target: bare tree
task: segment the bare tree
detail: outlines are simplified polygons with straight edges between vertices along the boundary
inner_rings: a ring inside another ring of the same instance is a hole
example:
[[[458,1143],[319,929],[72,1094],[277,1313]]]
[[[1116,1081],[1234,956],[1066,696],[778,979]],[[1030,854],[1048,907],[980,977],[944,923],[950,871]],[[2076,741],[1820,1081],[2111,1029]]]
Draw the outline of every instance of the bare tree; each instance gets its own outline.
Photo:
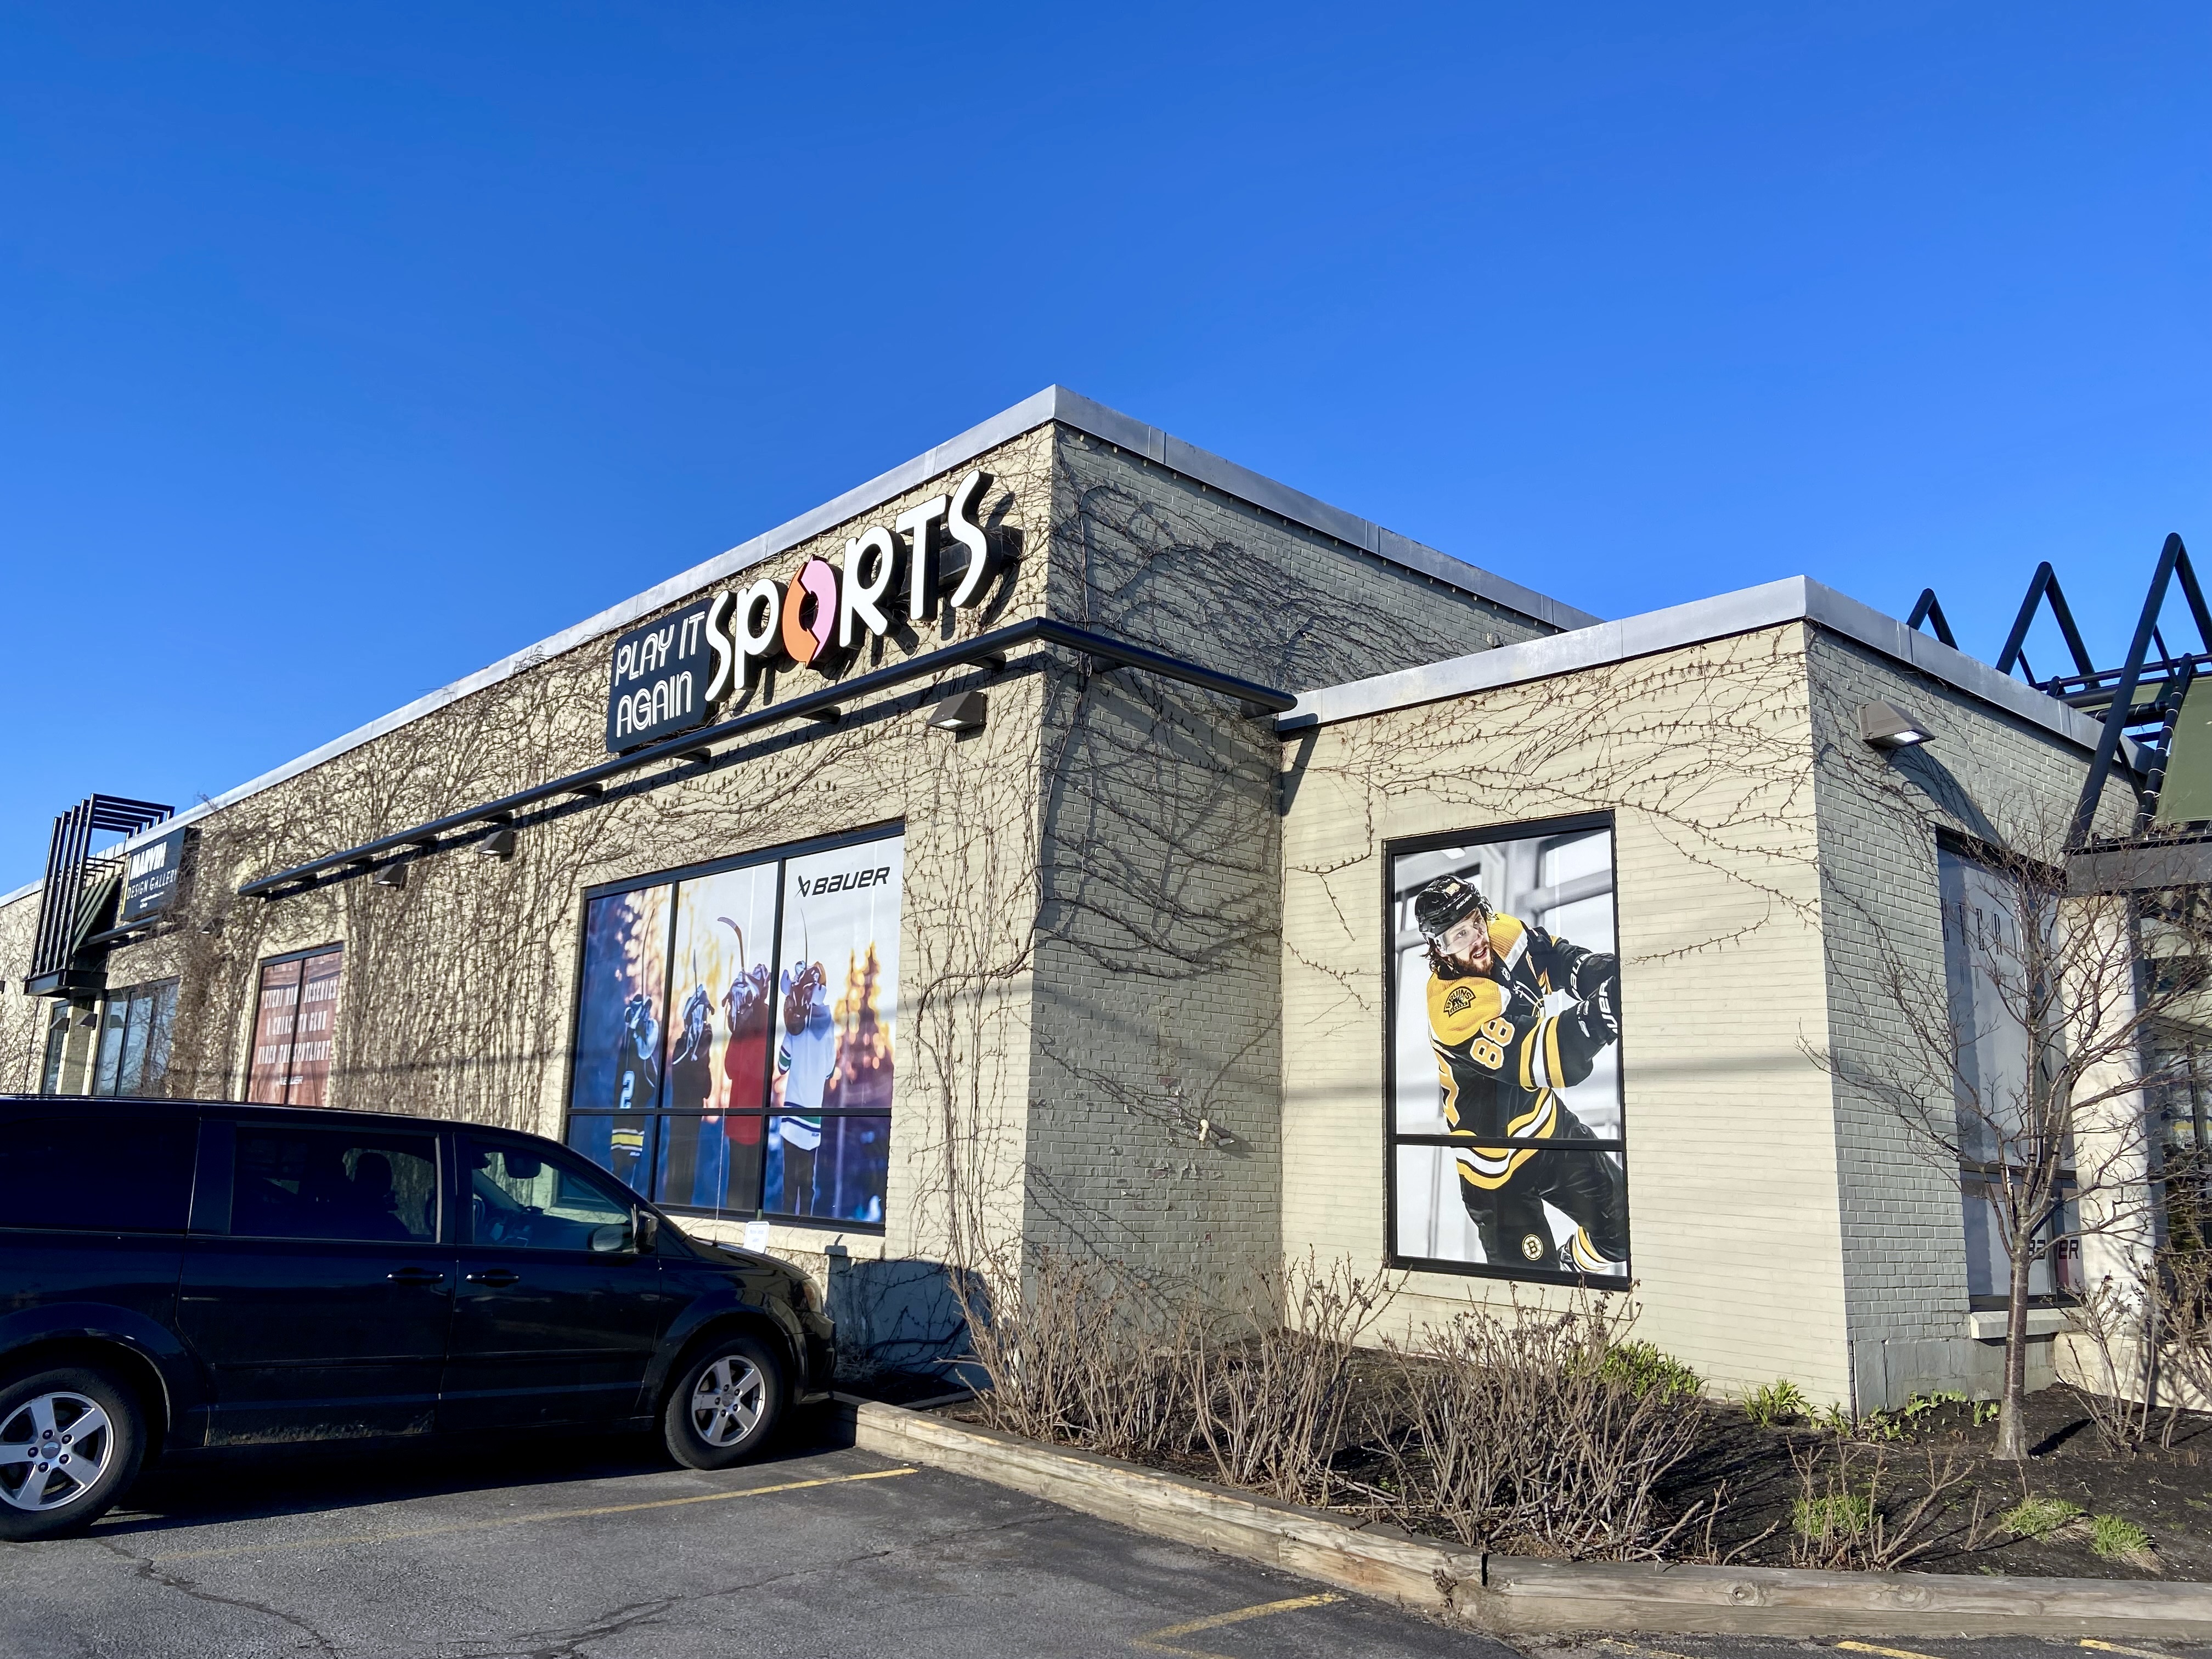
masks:
[[[2083,1290],[2090,1275],[2123,1284],[2137,1281],[2155,1243],[2158,1173],[2148,1101],[2166,1069],[2156,1036],[2196,999],[2194,965],[2206,952],[2201,908],[2183,896],[2069,888],[2063,840],[2027,810],[2014,814],[2003,842],[1917,833],[1917,844],[1930,847],[1942,905],[1942,950],[1875,926],[1875,967],[1857,971],[1858,1017],[1889,1040],[1810,1050],[1844,1085],[1880,1100],[1905,1129],[1916,1153],[1958,1184],[1969,1249],[1985,1247],[2002,1267],[2008,1311],[1997,1455],[2018,1461],[2029,1451],[2023,1413],[2031,1303],[2036,1295]]]

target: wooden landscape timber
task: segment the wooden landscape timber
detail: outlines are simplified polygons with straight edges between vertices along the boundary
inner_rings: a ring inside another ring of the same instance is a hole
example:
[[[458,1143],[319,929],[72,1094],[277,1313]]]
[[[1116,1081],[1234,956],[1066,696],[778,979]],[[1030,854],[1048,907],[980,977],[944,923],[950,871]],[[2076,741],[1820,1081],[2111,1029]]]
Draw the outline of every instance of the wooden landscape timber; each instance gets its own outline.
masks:
[[[1403,1607],[1444,1622],[1499,1635],[1590,1631],[1787,1636],[1923,1637],[2015,1635],[2212,1640],[2212,1585],[2051,1577],[1820,1571],[1804,1569],[1566,1562],[1480,1553],[1332,1514],[1235,1492],[1083,1451],[1046,1446],[907,1408],[838,1395],[858,1449],[978,1478],[1161,1538],[1218,1551]]]

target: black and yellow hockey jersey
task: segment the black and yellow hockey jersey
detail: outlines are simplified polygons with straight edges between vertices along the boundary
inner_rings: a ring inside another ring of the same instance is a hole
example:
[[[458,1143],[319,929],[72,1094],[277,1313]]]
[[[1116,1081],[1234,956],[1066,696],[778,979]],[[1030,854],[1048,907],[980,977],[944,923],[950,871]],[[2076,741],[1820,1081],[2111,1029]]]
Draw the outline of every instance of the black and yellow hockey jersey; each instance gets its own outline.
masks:
[[[1511,1144],[1579,1132],[1554,1091],[1587,1079],[1597,1053],[1618,1035],[1599,1000],[1596,980],[1616,971],[1612,959],[1555,939],[1546,931],[1501,913],[1492,917],[1488,929],[1492,954],[1491,976],[1432,973],[1427,987],[1429,1016],[1443,1095],[1443,1114],[1452,1134],[1469,1139],[1453,1152],[1462,1180],[1484,1191],[1502,1188],[1539,1148]],[[1560,990],[1578,1000],[1557,1013],[1544,1013],[1546,998]]]

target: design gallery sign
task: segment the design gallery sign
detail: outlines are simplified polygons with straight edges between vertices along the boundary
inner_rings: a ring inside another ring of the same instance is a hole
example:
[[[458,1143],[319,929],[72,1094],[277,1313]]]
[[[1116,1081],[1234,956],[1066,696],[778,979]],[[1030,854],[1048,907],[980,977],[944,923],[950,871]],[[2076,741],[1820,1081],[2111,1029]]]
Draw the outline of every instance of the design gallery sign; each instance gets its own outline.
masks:
[[[940,593],[949,609],[964,609],[981,598],[994,561],[975,510],[988,477],[978,470],[969,473],[951,492],[930,498],[897,517],[890,527],[873,526],[848,539],[838,561],[808,558],[786,585],[765,578],[740,591],[725,591],[621,635],[614,644],[607,711],[606,748],[618,754],[705,724],[711,707],[753,678],[757,671],[785,660],[831,673],[858,645],[860,630],[880,638],[891,628],[891,611],[916,624],[934,617]]]

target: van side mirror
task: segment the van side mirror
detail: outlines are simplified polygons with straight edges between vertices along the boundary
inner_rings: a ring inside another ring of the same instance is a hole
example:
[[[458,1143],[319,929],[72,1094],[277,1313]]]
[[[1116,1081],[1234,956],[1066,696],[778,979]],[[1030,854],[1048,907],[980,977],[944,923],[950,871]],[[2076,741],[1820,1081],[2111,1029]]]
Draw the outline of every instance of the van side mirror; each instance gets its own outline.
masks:
[[[652,1255],[657,1252],[660,1218],[651,1212],[641,1210],[635,1213],[635,1237],[638,1253],[641,1255]]]

